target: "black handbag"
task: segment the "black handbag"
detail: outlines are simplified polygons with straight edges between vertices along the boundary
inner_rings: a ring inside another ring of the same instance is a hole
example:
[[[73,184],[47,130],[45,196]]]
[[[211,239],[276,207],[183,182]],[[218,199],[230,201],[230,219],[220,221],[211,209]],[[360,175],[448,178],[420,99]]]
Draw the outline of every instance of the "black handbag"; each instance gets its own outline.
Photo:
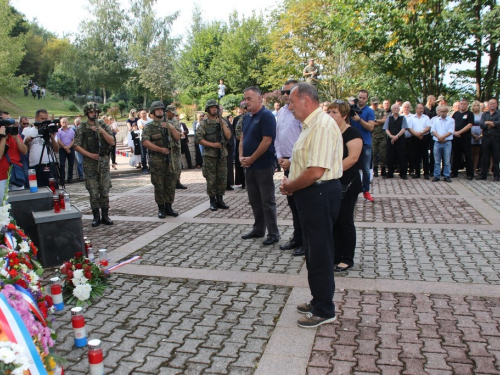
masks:
[[[13,164],[8,154],[6,152],[5,157],[6,157],[9,164],[11,166],[9,170],[10,176],[10,178],[9,183],[16,186],[20,187],[24,187],[26,182],[25,177],[24,171],[22,167],[16,164]]]

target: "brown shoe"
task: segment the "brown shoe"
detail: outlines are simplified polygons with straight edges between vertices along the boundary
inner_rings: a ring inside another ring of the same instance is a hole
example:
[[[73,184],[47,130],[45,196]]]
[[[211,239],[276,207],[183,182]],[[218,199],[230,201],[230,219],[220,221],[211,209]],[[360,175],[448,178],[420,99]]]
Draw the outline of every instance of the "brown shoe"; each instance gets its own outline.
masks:
[[[336,316],[329,318],[324,318],[316,316],[311,313],[308,313],[308,314],[300,318],[297,322],[298,326],[304,328],[315,328],[323,324],[331,323],[335,321],[336,320]]]
[[[301,304],[297,306],[297,312],[298,312],[302,314],[306,314],[311,312],[312,310],[312,306],[310,302],[306,302],[306,303]]]

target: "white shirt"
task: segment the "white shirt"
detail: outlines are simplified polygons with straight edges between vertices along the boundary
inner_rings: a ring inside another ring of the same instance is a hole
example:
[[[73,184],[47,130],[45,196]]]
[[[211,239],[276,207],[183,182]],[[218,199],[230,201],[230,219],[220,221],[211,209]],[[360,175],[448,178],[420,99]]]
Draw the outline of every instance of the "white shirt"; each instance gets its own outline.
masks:
[[[412,129],[416,132],[422,132],[426,127],[431,126],[431,122],[430,118],[426,115],[422,114],[420,118],[416,115],[410,118],[410,120],[408,123],[408,128]],[[428,132],[425,134],[429,134]]]
[[[400,115],[404,116],[406,119],[406,121],[409,129],[410,125],[411,119],[416,115],[409,113],[411,114],[405,115],[402,112]],[[411,133],[407,130],[405,130],[405,138],[410,138],[412,136]]]
[[[42,137],[38,133],[38,129],[35,127],[28,127],[23,130],[23,135],[26,137],[31,137],[32,139],[30,143],[29,152],[29,166],[34,167],[40,163],[40,156],[42,152],[44,141]],[[41,163],[44,164],[49,164],[49,157],[47,153],[47,147],[43,151],[43,155]],[[51,157],[51,161],[55,162],[56,160]],[[56,143],[57,141],[57,134],[56,136]]]
[[[432,119],[431,124],[431,133],[437,132],[441,136],[447,133],[452,133],[444,140],[448,141],[453,139],[453,135],[455,128],[455,123],[454,119],[450,117],[442,118],[437,116]],[[438,142],[438,139],[433,134],[433,139]]]
[[[153,121],[152,119],[148,117],[147,120],[139,119],[137,122],[139,129],[142,130],[146,124],[147,124]]]

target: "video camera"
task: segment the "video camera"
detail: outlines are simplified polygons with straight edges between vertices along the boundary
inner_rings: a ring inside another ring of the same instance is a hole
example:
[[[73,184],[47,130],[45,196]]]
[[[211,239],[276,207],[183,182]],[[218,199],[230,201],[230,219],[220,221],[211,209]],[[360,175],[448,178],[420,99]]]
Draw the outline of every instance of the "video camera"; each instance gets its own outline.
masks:
[[[0,137],[4,138],[7,134],[14,135],[18,135],[19,133],[18,129],[19,130],[17,126],[10,126],[15,124],[15,122],[13,122],[13,119],[1,119],[0,122],[0,126],[5,126],[6,131],[6,135],[0,135]]]
[[[39,122],[35,122],[34,125],[38,127],[38,133],[43,139],[47,141],[51,139],[50,138],[51,134],[54,134],[58,132],[58,125],[60,121],[59,119],[55,119],[53,120],[47,120]]]
[[[350,112],[349,117],[352,117],[356,115],[356,114],[360,115],[362,112],[362,111],[358,106],[358,98],[354,99],[354,104],[349,104],[350,106]]]

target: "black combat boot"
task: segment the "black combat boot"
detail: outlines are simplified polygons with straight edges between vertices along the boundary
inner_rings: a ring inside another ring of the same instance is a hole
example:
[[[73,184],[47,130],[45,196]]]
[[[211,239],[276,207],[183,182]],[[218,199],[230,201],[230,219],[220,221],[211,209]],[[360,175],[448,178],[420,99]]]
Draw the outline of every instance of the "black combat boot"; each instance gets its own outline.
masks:
[[[92,210],[93,216],[93,220],[91,225],[92,227],[96,227],[100,225],[100,212],[99,208],[97,208]]]
[[[177,181],[175,189],[187,189],[187,186],[183,185],[180,181]]]
[[[158,207],[158,218],[162,219],[166,217],[166,208],[165,204],[159,204]]]
[[[171,216],[176,217],[178,216],[178,212],[173,210],[172,207],[173,206],[169,203],[166,203],[165,206],[165,212],[167,216]]]
[[[216,197],[210,197],[210,210],[213,211],[217,211],[217,202]]]
[[[378,171],[378,167],[374,167],[373,170],[373,175],[374,177],[378,177],[379,176]]]
[[[103,224],[108,225],[113,225],[113,221],[109,218],[109,208],[102,208],[102,218],[101,220]]]
[[[223,196],[221,195],[216,195],[216,199],[217,207],[220,208],[225,209],[229,209],[229,206],[225,204],[223,200]]]
[[[381,167],[381,176],[384,176],[382,177],[386,176],[386,169],[383,165],[383,167]]]

